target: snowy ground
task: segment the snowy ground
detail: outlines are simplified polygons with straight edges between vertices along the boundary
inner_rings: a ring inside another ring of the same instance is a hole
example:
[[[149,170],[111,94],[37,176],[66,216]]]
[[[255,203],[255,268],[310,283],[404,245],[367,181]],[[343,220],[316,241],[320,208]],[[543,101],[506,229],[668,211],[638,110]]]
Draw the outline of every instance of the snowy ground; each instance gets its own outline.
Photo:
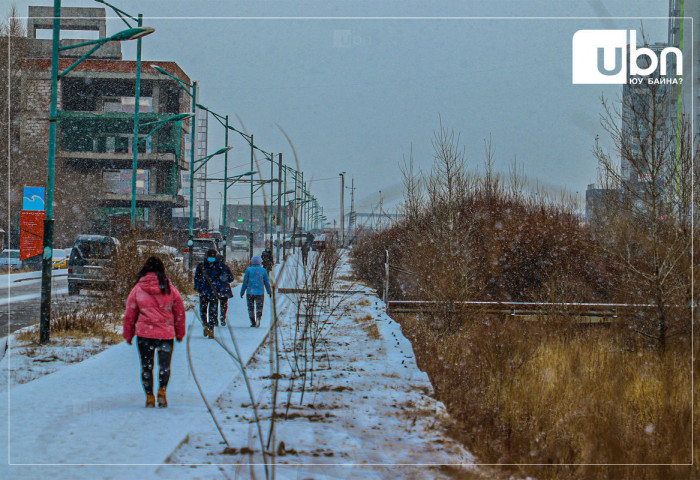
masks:
[[[277,453],[275,478],[354,479],[373,478],[451,478],[459,470],[461,479],[469,473],[466,466],[444,470],[434,464],[469,464],[474,460],[463,448],[444,433],[450,421],[442,405],[429,396],[432,388],[426,375],[417,368],[410,343],[402,336],[399,325],[383,314],[383,306],[371,292],[349,296],[336,296],[336,301],[343,299],[339,317],[328,337],[328,348],[319,360],[320,366],[313,384],[300,400],[299,380],[295,385],[286,419],[277,424],[274,446],[269,449]],[[216,413],[230,445],[228,449],[213,424],[201,430],[191,430],[187,439],[167,460],[172,464],[189,465],[185,468],[165,466],[156,470],[160,478],[251,478],[253,469],[256,478],[266,478],[263,466],[250,466],[263,461],[250,399],[242,380],[238,377],[218,400]],[[268,343],[253,359],[248,370],[266,438],[271,414],[270,347]],[[286,316],[281,331],[285,347],[278,405],[286,405],[290,385],[291,335],[290,316]],[[349,286],[338,283],[337,290]]]
[[[231,447],[224,453],[225,445],[205,407],[188,368],[185,342],[176,345],[168,394],[169,409],[144,409],[136,348],[122,343],[78,363],[59,365],[56,372],[24,383],[11,377],[0,384],[0,408],[8,412],[6,419],[0,421],[0,450],[7,448],[9,464],[0,465],[0,478],[24,479],[165,478],[249,478],[253,467],[256,478],[264,478],[264,466],[239,466],[262,460],[257,433],[253,427],[251,402],[241,376],[228,354],[213,341],[203,338],[200,326],[189,329],[191,354],[197,377]],[[347,298],[322,354],[321,368],[301,403],[297,382],[286,421],[278,422],[273,450],[277,452],[275,478],[472,478],[466,466],[445,470],[429,465],[471,463],[472,457],[444,433],[449,420],[442,405],[429,396],[431,389],[427,376],[417,369],[410,344],[401,334],[399,326],[381,312],[381,303],[368,292]],[[269,428],[270,403],[270,344],[261,346],[269,331],[271,307],[267,298],[262,329],[249,328],[244,302],[236,297],[230,301],[229,320],[244,364],[252,360],[247,369],[264,428]],[[277,305],[282,324],[280,344],[289,347],[289,326],[296,311],[290,299],[280,294]],[[289,381],[289,365],[283,358],[278,406],[285,402]],[[289,264],[277,285],[294,286],[294,276]],[[228,329],[219,328],[216,335],[232,350],[233,346]],[[192,311],[188,312],[188,325],[199,325]],[[7,362],[11,371],[11,354],[0,363]]]

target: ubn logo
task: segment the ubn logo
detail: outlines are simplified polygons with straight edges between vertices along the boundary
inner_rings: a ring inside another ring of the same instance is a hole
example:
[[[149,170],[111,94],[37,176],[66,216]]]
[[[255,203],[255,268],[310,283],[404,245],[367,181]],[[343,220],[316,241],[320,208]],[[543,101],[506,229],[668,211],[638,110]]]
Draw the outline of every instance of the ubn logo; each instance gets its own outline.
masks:
[[[682,52],[676,47],[666,47],[658,54],[651,49],[646,47],[636,48],[636,30],[579,30],[573,35],[572,44],[572,84],[627,84],[628,75],[633,76],[647,76],[653,73],[660,67],[660,76],[667,75],[668,58],[670,54],[674,54],[676,61],[676,75],[682,75]],[[639,58],[648,57],[648,61],[641,67],[638,62]]]

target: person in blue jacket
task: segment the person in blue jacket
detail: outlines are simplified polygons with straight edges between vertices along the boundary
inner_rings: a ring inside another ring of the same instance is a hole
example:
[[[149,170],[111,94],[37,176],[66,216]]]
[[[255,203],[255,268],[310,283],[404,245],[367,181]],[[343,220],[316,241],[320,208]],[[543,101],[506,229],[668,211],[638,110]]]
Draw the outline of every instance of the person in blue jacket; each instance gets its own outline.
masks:
[[[200,296],[200,314],[202,322],[206,322],[204,332],[205,337],[213,338],[213,328],[218,326],[217,317],[218,307],[221,303],[220,321],[222,326],[226,325],[227,302],[233,295],[230,285],[234,277],[229,267],[217,257],[217,250],[209,249],[205,260],[197,266],[194,277],[194,287]]]
[[[251,260],[251,266],[246,269],[240,292],[241,299],[247,293],[246,297],[248,312],[251,324],[251,327],[259,327],[261,322],[264,300],[265,289],[270,297],[272,295],[269,277],[265,269],[261,266],[262,260],[259,255],[254,255]]]

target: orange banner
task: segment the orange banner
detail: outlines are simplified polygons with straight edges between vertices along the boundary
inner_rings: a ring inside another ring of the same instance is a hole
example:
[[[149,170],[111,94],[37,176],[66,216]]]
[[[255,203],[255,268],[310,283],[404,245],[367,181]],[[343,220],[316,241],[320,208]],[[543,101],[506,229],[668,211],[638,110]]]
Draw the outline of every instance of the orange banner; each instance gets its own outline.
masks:
[[[43,244],[43,236],[45,212],[40,211],[21,210],[20,239],[20,260],[24,260],[31,257],[42,254]]]

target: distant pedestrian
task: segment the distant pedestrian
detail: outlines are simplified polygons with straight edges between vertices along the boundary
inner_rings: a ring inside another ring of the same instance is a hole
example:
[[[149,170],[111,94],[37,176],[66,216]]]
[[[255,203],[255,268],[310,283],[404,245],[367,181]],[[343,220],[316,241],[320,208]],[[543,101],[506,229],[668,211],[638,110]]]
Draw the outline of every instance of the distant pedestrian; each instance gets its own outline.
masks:
[[[167,407],[166,391],[170,376],[170,366],[174,344],[173,339],[181,342],[185,335],[185,308],[180,294],[167,277],[162,261],[155,257],[150,257],[137,275],[137,281],[127,298],[126,309],[123,319],[123,336],[130,346],[135,335],[141,363],[141,380],[146,396],[146,407],[153,408],[156,401],[153,391],[153,377],[154,359],[156,352],[159,369],[158,407],[163,408]]]
[[[251,266],[246,269],[240,293],[241,299],[246,293],[247,306],[251,327],[260,327],[263,308],[265,290],[270,297],[272,294],[269,278],[265,269],[261,267],[262,260],[259,255],[254,255],[251,260]]]
[[[274,266],[273,251],[272,253],[271,242],[266,242],[266,249],[261,253],[262,265],[264,269],[265,269],[269,276]]]
[[[219,325],[219,320],[222,326],[226,326],[226,318],[228,299],[233,296],[230,284],[234,279],[232,272],[226,264],[218,258],[216,249],[207,250],[206,259],[197,266],[194,277],[194,287],[200,296],[200,315],[204,328],[203,333],[205,337],[213,338],[215,327]]]
[[[302,244],[300,248],[301,250],[302,262],[305,267],[307,264],[308,255],[309,251],[309,244],[306,242],[302,242]]]

